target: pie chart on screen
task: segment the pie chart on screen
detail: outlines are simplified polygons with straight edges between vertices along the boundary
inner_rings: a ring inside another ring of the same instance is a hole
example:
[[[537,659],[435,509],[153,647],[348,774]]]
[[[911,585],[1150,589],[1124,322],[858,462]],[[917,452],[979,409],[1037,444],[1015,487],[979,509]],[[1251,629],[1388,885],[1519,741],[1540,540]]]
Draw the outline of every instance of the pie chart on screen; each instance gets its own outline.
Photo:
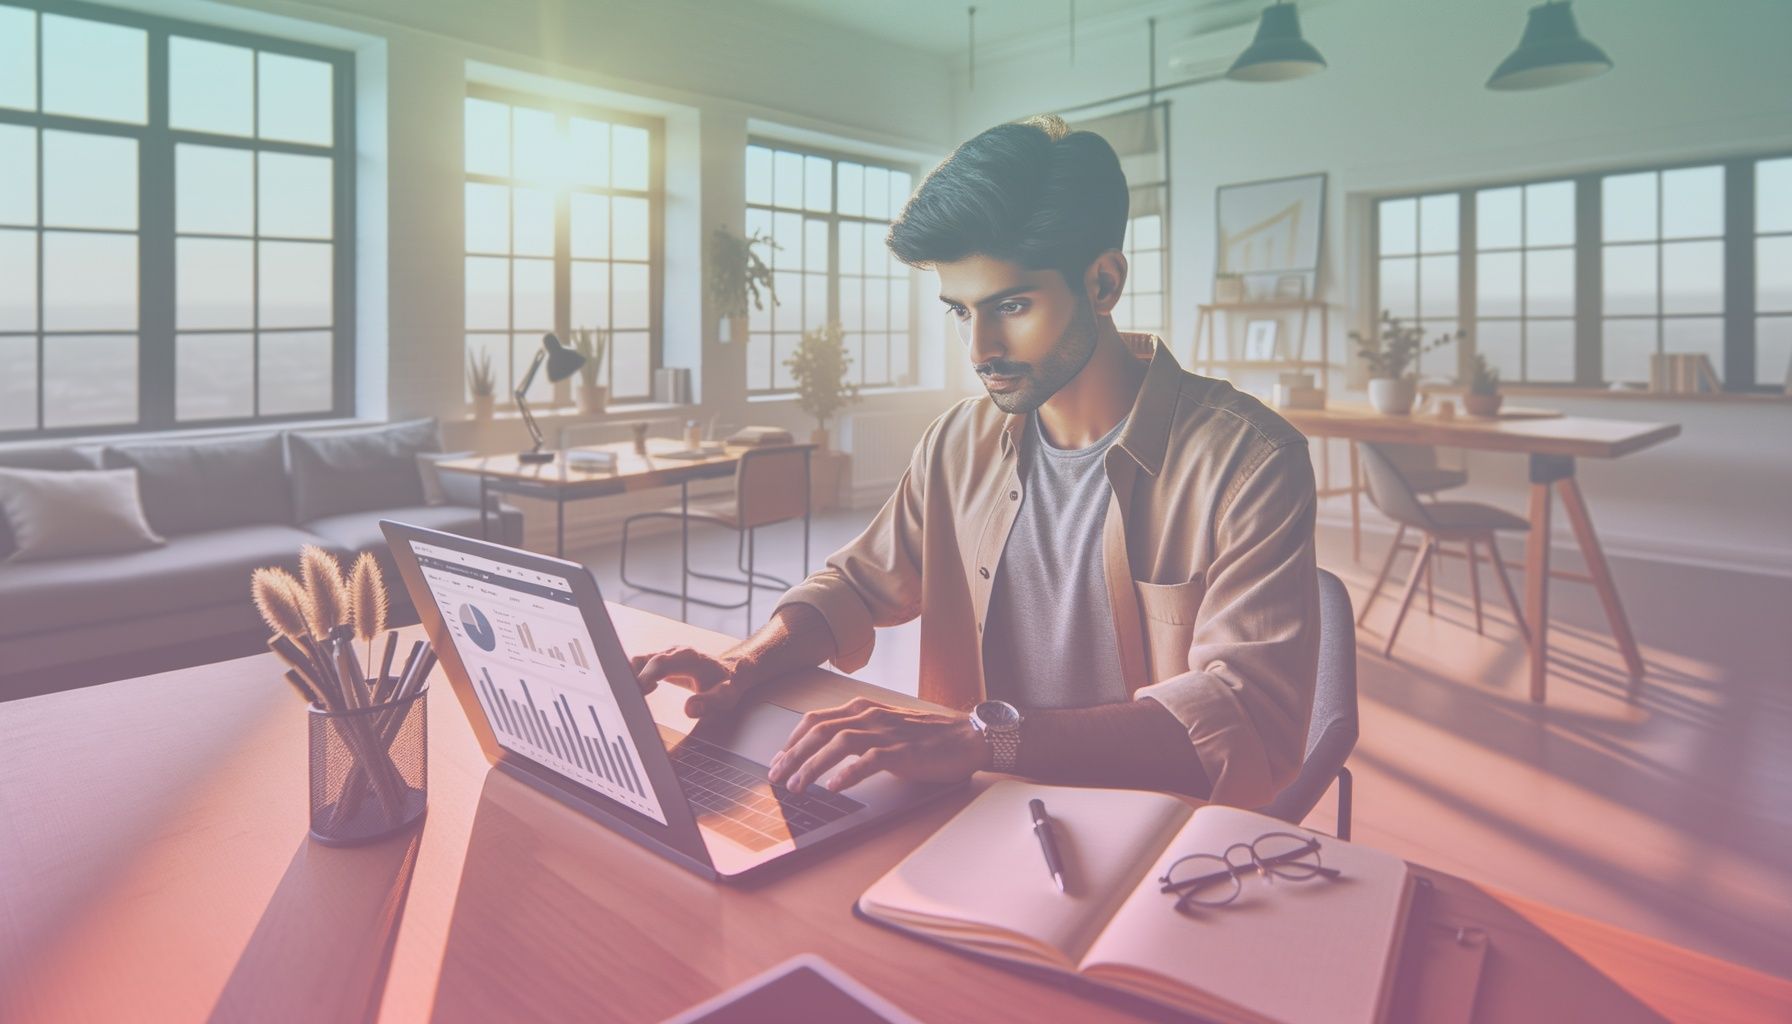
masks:
[[[488,652],[495,650],[497,642],[494,628],[481,610],[470,603],[463,603],[459,609],[459,620],[467,637],[481,650]]]

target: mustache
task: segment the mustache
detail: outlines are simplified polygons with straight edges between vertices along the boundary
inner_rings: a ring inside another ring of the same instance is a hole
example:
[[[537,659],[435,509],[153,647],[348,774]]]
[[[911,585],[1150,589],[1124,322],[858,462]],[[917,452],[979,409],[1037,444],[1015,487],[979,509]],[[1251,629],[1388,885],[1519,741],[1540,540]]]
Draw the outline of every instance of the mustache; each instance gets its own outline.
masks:
[[[1027,364],[1011,362],[1000,360],[991,361],[974,365],[973,369],[981,377],[997,376],[1008,377],[1018,377],[1024,375],[1028,369]]]

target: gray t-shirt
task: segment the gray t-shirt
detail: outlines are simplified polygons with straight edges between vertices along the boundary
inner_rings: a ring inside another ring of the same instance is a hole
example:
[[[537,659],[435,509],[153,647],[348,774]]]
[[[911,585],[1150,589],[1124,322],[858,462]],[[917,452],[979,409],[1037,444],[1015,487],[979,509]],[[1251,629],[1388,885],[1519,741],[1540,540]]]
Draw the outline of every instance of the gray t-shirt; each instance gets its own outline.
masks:
[[[1074,450],[1056,449],[1044,437],[1036,414],[1031,414],[1018,451],[1023,497],[996,572],[985,629],[984,652],[988,696],[1022,708],[1077,708],[1126,700],[1102,556],[1102,535],[1111,489],[1104,470],[1104,454],[1125,426],[1124,420],[1091,446]]]

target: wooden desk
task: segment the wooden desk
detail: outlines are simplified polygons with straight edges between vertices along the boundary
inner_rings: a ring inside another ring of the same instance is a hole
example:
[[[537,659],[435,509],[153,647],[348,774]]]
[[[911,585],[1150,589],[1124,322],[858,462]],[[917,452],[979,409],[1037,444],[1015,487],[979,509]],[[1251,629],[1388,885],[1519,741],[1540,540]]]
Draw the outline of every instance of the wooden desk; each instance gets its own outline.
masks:
[[[430,701],[430,808],[419,833],[360,849],[329,849],[306,840],[306,716],[267,655],[2,704],[0,708],[0,1019],[8,1022],[440,1020],[657,1021],[800,951],[817,951],[924,1021],[1137,1021],[1136,1011],[970,960],[852,918],[856,896],[972,797],[974,789],[901,817],[743,889],[710,885],[487,766],[440,674]],[[1792,984],[1422,868],[1436,888],[1426,919],[1480,926],[1492,937],[1474,1018],[1481,1022],[1688,1020],[1784,1022],[1792,1008]],[[732,639],[614,604],[610,608],[631,653],[681,642],[720,652]],[[792,681],[780,699],[798,708],[834,706],[860,685],[819,669]],[[1416,921],[1401,974],[1401,1020],[1425,1020],[1412,1001],[1426,972],[1412,966],[1442,931]],[[663,686],[648,698],[659,721],[683,728],[682,691]]]
[[[1529,455],[1531,480],[1530,529],[1527,541],[1525,616],[1532,641],[1529,654],[1531,700],[1542,703],[1546,692],[1548,583],[1550,570],[1551,486],[1560,498],[1588,568],[1586,580],[1595,586],[1632,682],[1639,681],[1645,668],[1574,473],[1576,458],[1617,458],[1664,442],[1680,434],[1679,424],[1638,422],[1579,417],[1485,419],[1463,416],[1444,421],[1431,416],[1386,416],[1365,405],[1338,404],[1322,410],[1278,410],[1284,418],[1311,437],[1337,437],[1345,440],[1440,446]],[[1351,458],[1353,526],[1357,515],[1358,464],[1353,444]]]

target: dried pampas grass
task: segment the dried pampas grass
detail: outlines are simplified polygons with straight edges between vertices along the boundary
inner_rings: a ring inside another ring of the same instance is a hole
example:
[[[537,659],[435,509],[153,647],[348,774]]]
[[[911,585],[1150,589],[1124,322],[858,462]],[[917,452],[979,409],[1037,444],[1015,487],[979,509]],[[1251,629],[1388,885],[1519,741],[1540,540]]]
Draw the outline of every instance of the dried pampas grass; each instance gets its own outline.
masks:
[[[307,545],[301,550],[300,559],[301,577],[304,585],[305,611],[313,635],[322,641],[332,628],[348,621],[348,598],[340,568],[335,558],[326,551],[313,545]]]
[[[303,591],[297,579],[282,568],[260,568],[253,571],[251,581],[252,596],[257,609],[264,621],[277,634],[291,638],[308,636],[308,628]]]
[[[372,639],[386,628],[389,605],[388,593],[378,561],[372,553],[364,552],[358,556],[351,568],[348,585],[350,620],[358,639],[369,644],[368,668],[372,668],[371,645]]]

